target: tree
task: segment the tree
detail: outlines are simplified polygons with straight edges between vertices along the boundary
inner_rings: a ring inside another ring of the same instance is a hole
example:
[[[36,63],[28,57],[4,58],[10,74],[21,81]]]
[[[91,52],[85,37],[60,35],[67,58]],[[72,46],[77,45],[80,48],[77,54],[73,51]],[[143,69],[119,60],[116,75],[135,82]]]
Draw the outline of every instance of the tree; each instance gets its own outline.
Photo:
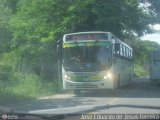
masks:
[[[3,15],[4,17],[8,16],[7,22],[5,26],[5,30],[2,26],[2,30],[11,37],[0,40],[5,43],[1,48],[9,50],[10,49],[16,53],[15,56],[20,57],[18,63],[20,63],[24,66],[20,69],[29,67],[30,65],[29,69],[33,70],[36,74],[41,75],[50,76],[50,74],[56,71],[55,67],[56,65],[56,53],[55,44],[58,39],[62,38],[63,34],[72,32],[85,31],[109,31],[111,32],[120,38],[128,38],[124,40],[129,43],[133,43],[132,47],[136,49],[135,50],[136,56],[141,56],[146,49],[145,45],[141,42],[131,38],[135,38],[136,35],[140,36],[152,30],[148,25],[158,23],[158,20],[153,19],[153,16],[159,15],[159,9],[156,5],[160,3],[152,0],[147,0],[145,1],[151,4],[149,7],[144,5],[143,7],[139,4],[147,4],[136,0],[132,1],[126,0],[115,0],[117,1],[109,0],[62,0],[64,1],[56,0],[5,0],[0,2],[1,6],[3,10],[7,10],[7,14]],[[48,69],[48,66],[53,66],[53,67]],[[146,10],[151,10],[150,12]],[[8,40],[10,42],[5,42]],[[138,51],[143,51],[142,53]]]

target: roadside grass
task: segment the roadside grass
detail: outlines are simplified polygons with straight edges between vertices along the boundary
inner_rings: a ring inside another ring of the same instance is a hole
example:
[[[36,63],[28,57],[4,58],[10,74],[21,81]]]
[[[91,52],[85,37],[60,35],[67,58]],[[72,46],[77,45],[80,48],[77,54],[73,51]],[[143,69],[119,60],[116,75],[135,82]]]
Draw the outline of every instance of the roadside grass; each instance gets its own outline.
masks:
[[[139,64],[135,64],[135,66],[134,70],[137,77],[144,76],[145,76],[149,75],[149,71],[145,69],[140,65]]]
[[[27,73],[17,72],[12,75],[12,80],[8,80],[4,81],[5,80],[0,80],[0,105],[14,105],[14,103],[19,103],[17,102],[32,100],[41,97],[55,94],[56,93],[59,91],[58,82],[53,81],[45,80],[41,78],[37,75],[32,73]]]

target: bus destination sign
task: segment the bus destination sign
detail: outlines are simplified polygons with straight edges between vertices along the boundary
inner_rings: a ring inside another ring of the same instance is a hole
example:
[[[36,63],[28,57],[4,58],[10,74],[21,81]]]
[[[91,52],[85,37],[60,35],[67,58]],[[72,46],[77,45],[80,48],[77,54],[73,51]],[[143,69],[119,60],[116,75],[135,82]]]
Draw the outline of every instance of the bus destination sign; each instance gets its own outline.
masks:
[[[83,33],[85,34],[80,33],[82,34],[77,34],[67,35],[66,37],[66,41],[70,41],[83,40],[107,40],[108,38],[108,37],[107,33]]]

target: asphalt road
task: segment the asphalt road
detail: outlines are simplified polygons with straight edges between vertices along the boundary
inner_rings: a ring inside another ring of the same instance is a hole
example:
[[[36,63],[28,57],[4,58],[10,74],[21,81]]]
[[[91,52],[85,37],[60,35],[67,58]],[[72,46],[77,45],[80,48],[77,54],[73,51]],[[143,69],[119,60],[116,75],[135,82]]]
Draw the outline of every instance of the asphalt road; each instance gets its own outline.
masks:
[[[15,111],[21,113],[42,114],[50,115],[67,114],[81,114],[79,117],[84,117],[82,114],[97,114],[103,113],[108,114],[160,114],[160,85],[154,86],[153,87],[150,83],[149,78],[145,77],[141,77],[143,78],[137,78],[131,86],[126,86],[122,88],[110,91],[108,90],[106,91],[102,90],[89,92],[85,92],[80,96],[76,96],[71,92],[69,92],[65,94],[59,94],[42,98],[32,101],[22,103],[11,108]]]

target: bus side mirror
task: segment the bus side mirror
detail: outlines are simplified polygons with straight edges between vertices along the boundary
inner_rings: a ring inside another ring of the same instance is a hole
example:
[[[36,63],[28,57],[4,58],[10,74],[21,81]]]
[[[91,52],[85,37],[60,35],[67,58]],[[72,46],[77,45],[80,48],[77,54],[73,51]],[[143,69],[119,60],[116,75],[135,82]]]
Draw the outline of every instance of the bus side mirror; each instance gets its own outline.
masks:
[[[115,50],[116,52],[120,50],[120,44],[119,43],[115,43]]]

